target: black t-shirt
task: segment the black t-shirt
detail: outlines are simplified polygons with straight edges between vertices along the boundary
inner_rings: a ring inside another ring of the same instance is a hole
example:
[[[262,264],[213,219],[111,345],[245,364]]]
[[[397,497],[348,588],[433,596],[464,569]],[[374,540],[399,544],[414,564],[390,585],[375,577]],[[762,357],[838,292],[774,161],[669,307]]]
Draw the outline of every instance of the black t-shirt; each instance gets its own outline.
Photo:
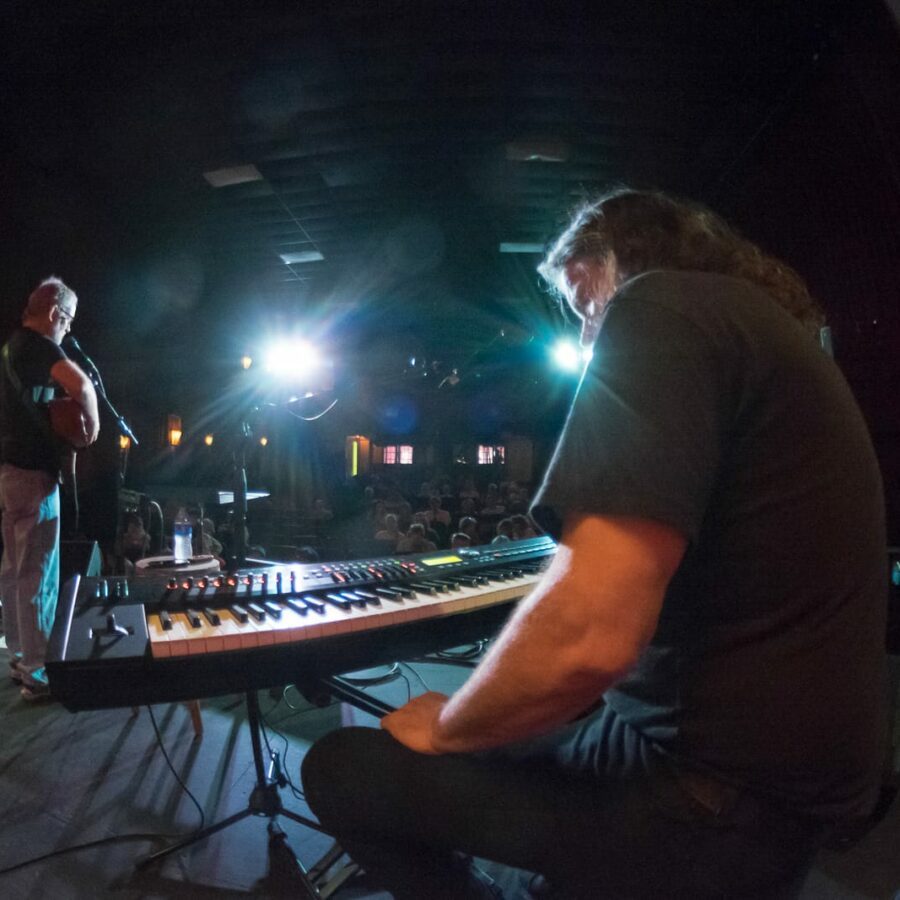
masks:
[[[54,395],[54,382],[50,374],[51,367],[66,357],[62,349],[50,339],[28,328],[19,328],[12,336],[3,350],[19,383],[18,388],[10,378],[5,359],[0,358],[0,460],[25,469],[40,469],[57,475],[59,469],[58,447],[50,429],[47,405]]]
[[[867,428],[840,370],[805,331],[763,291],[741,280],[707,273],[651,272],[627,282],[613,300],[533,512],[539,522],[557,535],[564,515],[576,512],[646,517],[671,524],[689,540],[687,552],[667,591],[657,631],[634,670],[605,694],[608,706],[668,753],[808,813],[836,819],[867,814],[877,792],[884,728],[885,538],[882,484]]]

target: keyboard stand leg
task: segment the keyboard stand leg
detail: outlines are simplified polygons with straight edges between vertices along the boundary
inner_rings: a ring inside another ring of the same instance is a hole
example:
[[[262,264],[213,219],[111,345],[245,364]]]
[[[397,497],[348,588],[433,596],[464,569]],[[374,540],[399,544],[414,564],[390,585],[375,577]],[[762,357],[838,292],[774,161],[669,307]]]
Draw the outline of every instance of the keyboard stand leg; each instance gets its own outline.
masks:
[[[277,893],[283,892],[289,880],[292,895],[319,900],[323,897],[300,862],[293,854],[287,844],[284,833],[275,821],[279,814],[312,829],[327,834],[319,824],[284,808],[281,802],[278,785],[264,765],[260,735],[261,722],[257,691],[247,691],[246,698],[250,734],[257,781],[245,809],[139,861],[136,868],[141,869],[184,849],[252,815],[263,816],[269,818],[269,873],[263,881]]]
[[[329,698],[335,698],[350,704],[364,712],[376,717],[381,718],[397,709],[349,683],[339,676],[321,677],[316,683],[318,697],[324,691]],[[307,696],[306,692],[301,686],[301,693]]]

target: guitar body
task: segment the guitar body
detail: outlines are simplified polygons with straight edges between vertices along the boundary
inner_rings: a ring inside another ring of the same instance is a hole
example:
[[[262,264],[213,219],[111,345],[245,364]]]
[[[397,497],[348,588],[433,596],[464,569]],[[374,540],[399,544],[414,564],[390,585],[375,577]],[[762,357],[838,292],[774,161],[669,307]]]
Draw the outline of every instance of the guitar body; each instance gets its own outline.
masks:
[[[76,401],[69,397],[63,397],[52,400],[49,405],[50,422],[53,432],[73,449],[81,449],[89,445],[89,435],[85,418],[81,407]]]

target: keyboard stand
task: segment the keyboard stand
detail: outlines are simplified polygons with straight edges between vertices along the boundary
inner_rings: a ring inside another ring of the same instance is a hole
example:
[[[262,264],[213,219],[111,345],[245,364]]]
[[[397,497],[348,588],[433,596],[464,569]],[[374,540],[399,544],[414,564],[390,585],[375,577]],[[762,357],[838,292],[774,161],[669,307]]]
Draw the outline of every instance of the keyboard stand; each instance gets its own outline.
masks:
[[[137,869],[143,869],[208,837],[252,815],[269,818],[269,871],[266,879],[278,882],[282,894],[289,881],[293,890],[291,895],[319,900],[327,894],[319,891],[306,870],[287,845],[285,835],[276,822],[277,816],[285,816],[298,823],[324,834],[329,834],[318,823],[285,809],[282,805],[277,781],[273,780],[271,762],[267,773],[264,766],[261,742],[261,721],[257,691],[249,691],[245,694],[252,749],[257,781],[245,809],[137,862]]]

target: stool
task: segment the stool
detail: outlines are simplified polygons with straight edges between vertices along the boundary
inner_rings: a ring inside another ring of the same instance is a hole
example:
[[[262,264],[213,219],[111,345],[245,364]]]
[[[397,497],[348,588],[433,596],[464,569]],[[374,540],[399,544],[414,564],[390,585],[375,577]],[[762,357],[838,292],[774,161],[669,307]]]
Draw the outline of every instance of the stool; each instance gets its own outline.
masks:
[[[195,736],[195,739],[202,738],[204,732],[199,700],[193,700],[189,701],[183,701],[183,705],[188,709],[190,715]],[[136,706],[132,706],[132,713],[135,717],[140,712],[140,708]]]

